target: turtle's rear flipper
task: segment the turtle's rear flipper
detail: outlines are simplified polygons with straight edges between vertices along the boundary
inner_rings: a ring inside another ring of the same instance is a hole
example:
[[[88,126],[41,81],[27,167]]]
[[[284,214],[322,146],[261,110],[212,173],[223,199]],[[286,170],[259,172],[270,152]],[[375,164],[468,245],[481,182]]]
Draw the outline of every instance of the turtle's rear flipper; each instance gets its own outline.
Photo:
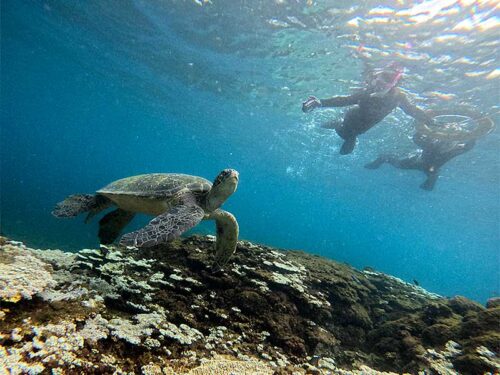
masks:
[[[109,244],[113,243],[125,226],[132,220],[135,215],[133,212],[126,211],[119,208],[106,214],[99,222],[99,231],[98,235],[100,239],[100,244]]]
[[[52,212],[53,215],[59,218],[65,218],[74,217],[85,212],[89,212],[86,221],[96,213],[108,207],[112,204],[111,200],[101,195],[81,194],[68,196],[64,201],[57,203],[55,208]]]
[[[204,217],[204,210],[200,207],[196,205],[179,205],[174,207],[169,211],[162,214],[154,218],[150,223],[140,230],[126,234],[121,238],[120,245],[126,246],[145,247],[150,247],[158,244],[167,242],[178,237],[184,232],[198,224]]]

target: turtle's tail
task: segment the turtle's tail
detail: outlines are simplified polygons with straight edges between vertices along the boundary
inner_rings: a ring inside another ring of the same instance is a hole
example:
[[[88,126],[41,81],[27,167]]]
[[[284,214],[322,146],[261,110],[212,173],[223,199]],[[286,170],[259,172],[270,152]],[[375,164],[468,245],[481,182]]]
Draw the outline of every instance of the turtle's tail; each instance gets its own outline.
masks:
[[[84,222],[88,222],[93,216],[111,205],[111,201],[107,198],[101,195],[81,194],[71,195],[61,202],[57,203],[55,209],[51,212],[55,217],[62,218],[67,218],[74,217],[85,212],[89,212]]]

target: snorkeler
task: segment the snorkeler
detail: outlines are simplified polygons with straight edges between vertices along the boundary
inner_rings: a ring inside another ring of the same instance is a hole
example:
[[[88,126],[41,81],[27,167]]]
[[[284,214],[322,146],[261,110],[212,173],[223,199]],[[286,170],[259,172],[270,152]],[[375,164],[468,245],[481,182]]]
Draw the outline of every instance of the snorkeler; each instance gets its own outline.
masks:
[[[392,63],[381,69],[374,69],[370,74],[365,88],[361,91],[348,96],[338,96],[327,99],[321,99],[311,96],[303,103],[302,108],[303,112],[309,112],[316,108],[325,107],[334,107],[355,106],[347,111],[342,123],[331,126],[344,141],[340,151],[342,155],[349,154],[353,151],[358,136],[364,133],[382,120],[398,106],[407,114],[420,121],[431,124],[432,120],[423,110],[410,103],[407,97],[397,86],[402,77],[403,71],[397,64]]]
[[[468,132],[462,129],[457,129],[452,126],[429,126],[424,123],[417,124],[417,130],[413,137],[413,141],[421,149],[408,155],[404,158],[399,158],[392,155],[381,155],[374,161],[365,165],[365,168],[372,169],[378,169],[383,163],[387,163],[397,168],[402,169],[413,169],[422,171],[427,175],[427,179],[420,185],[421,189],[432,191],[439,176],[439,169],[450,160],[470,150],[474,147],[476,139],[485,135],[492,131],[494,124],[492,120],[485,116],[476,115],[472,117],[467,116],[468,120],[464,122],[475,122],[476,128],[472,131]],[[441,115],[434,118],[445,117],[450,115]]]
[[[451,141],[447,142],[431,138],[417,132],[413,138],[414,143],[418,145],[421,149],[408,155],[404,158],[399,158],[392,155],[381,155],[374,161],[365,165],[365,168],[372,169],[378,169],[383,163],[387,163],[397,168],[402,169],[412,169],[419,170],[425,173],[427,178],[420,186],[422,189],[432,191],[439,176],[439,169],[447,162],[453,158],[472,149],[475,144],[475,140],[464,142]]]

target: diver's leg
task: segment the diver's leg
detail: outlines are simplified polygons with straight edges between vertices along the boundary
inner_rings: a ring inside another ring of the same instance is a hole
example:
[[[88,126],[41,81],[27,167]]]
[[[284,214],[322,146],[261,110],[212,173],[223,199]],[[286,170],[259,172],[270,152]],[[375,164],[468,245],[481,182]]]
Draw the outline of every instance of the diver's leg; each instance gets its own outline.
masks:
[[[427,174],[427,178],[420,186],[420,188],[425,189],[423,190],[432,191],[433,190],[438,178],[438,174],[437,171],[433,171],[435,172],[429,172],[425,174]]]
[[[337,119],[333,119],[321,124],[321,128],[328,129],[336,130],[342,126],[342,124],[341,120]]]
[[[343,155],[344,155],[352,153],[355,147],[357,138],[355,137],[350,137],[346,139],[345,140],[340,150],[340,154]]]
[[[394,157],[390,157],[385,161],[390,164],[396,168],[403,169],[412,169],[423,170],[423,166],[421,157],[418,155],[411,154],[407,157],[402,159],[399,159]]]
[[[413,156],[402,159],[392,155],[386,154],[381,154],[378,158],[371,162],[363,166],[368,169],[378,169],[382,164],[387,163],[397,168],[402,169],[419,169],[418,163],[418,159]]]
[[[341,126],[335,127],[335,130],[340,137],[344,140],[344,142],[340,150],[340,154],[344,155],[352,153],[355,146],[358,134],[357,129],[360,122],[361,121],[358,108],[356,108],[348,111],[345,116]]]
[[[389,162],[390,159],[395,159],[395,157],[385,154],[383,154],[378,157],[378,158],[371,162],[366,164],[364,167],[368,169],[377,169],[383,164]]]
[[[419,186],[423,189],[429,191],[433,189],[437,180],[438,176],[438,170],[434,167],[429,168],[424,165],[423,159],[421,155],[412,155],[404,159],[395,159],[386,161],[397,168],[404,169],[413,169],[423,171],[427,175],[427,179]]]

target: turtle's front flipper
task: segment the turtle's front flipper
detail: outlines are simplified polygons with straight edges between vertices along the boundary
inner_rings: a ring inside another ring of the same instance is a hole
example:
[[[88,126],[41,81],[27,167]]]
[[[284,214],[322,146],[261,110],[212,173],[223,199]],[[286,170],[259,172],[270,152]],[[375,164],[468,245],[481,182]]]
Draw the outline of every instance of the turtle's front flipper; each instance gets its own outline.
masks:
[[[81,194],[68,196],[64,201],[57,203],[55,208],[52,212],[53,215],[59,218],[63,218],[74,217],[81,213],[89,212],[88,216],[92,216],[96,213],[108,207],[112,204],[111,200],[101,195]],[[87,217],[86,222],[89,221]]]
[[[204,217],[204,210],[200,207],[196,205],[179,205],[174,207],[169,211],[162,214],[154,218],[150,223],[140,230],[126,234],[121,239],[120,244],[125,246],[146,247],[150,247],[158,244],[167,242],[178,237],[184,232],[198,224]]]
[[[99,230],[98,234],[101,244],[109,244],[113,243],[125,226],[132,220],[135,215],[133,212],[123,210],[119,208],[115,210],[110,212],[103,217],[99,222]]]
[[[217,235],[215,256],[214,271],[218,270],[225,265],[235,251],[238,239],[239,231],[239,227],[236,218],[231,213],[217,208],[209,217],[216,220]]]

